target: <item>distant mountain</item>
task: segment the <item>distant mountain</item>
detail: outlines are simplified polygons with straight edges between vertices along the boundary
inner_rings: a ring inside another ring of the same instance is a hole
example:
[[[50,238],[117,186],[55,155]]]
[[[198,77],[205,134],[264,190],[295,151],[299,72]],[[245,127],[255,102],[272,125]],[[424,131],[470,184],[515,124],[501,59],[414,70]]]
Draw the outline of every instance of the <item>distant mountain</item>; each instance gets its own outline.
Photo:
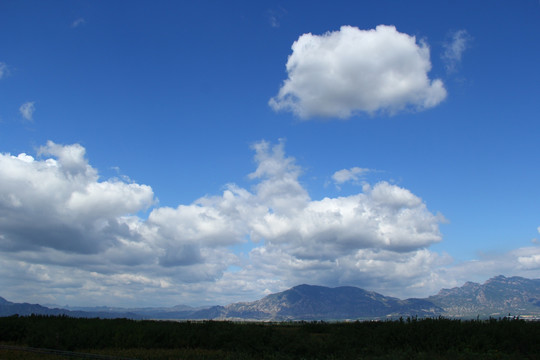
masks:
[[[52,310],[37,304],[19,303],[15,303],[8,301],[5,299],[0,297],[0,316],[6,316],[11,315],[15,313],[21,315],[29,315],[33,313],[44,313]]]
[[[124,317],[140,319],[155,319],[159,320],[174,319],[189,319],[192,314],[198,310],[206,308],[196,308],[185,305],[177,305],[173,307],[156,307],[134,308],[125,308],[101,306],[99,307],[67,307],[67,310],[83,312],[89,314],[102,314],[99,317],[119,317]],[[118,316],[118,314],[122,314],[125,316]]]
[[[540,279],[528,279],[520,277],[511,277],[507,278],[501,275],[490,279],[483,284],[468,282],[461,287],[449,289],[443,289],[436,295],[428,297],[427,300],[444,309],[442,315],[452,317],[474,317],[478,316],[485,317],[491,316],[495,317],[509,315],[525,315],[540,316]]]
[[[540,279],[497,276],[481,284],[468,282],[461,287],[441,290],[438,294],[424,299],[410,299],[402,300],[354,287],[347,286],[334,288],[310,285],[300,285],[279,293],[271,294],[257,301],[233,303],[226,306],[214,306],[206,308],[195,308],[183,305],[167,308],[133,308],[129,309],[108,307],[76,308],[61,309],[44,307],[38,304],[12,303],[0,297],[0,316],[40,314],[45,315],[66,315],[74,317],[125,318],[138,319],[200,319],[278,321],[289,320],[335,320],[358,319],[382,319],[414,316],[423,317],[433,317],[440,316],[464,318],[513,315],[540,317]]]
[[[141,317],[135,313],[109,312],[102,312],[96,311],[92,312],[86,311],[74,311],[58,308],[49,308],[38,304],[20,303],[14,303],[0,297],[0,316],[8,316],[15,315],[26,316],[34,314],[37,315],[65,315],[73,317],[96,318],[96,317],[105,318],[119,318],[123,317],[125,318],[140,319]]]
[[[282,292],[269,295],[260,300],[252,302],[244,302],[231,304],[224,307],[216,307],[199,311],[196,315],[202,318],[229,319],[276,320],[333,320],[379,318],[417,315],[422,317],[438,315],[444,310],[423,299],[412,299],[402,300],[354,287],[342,287],[332,288],[308,285],[300,285]]]

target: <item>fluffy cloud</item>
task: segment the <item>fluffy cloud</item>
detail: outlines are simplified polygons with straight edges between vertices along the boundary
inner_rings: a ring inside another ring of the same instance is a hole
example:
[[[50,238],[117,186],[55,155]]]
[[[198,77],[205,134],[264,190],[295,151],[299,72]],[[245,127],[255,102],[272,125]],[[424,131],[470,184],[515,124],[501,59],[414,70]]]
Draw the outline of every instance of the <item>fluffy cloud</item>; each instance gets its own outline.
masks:
[[[269,273],[280,273],[287,280],[285,288],[304,282],[309,278],[311,283],[323,284],[328,286],[347,285],[357,286],[389,295],[401,297],[424,296],[429,293],[440,289],[441,280],[434,282],[432,277],[437,277],[437,273],[440,268],[451,263],[451,258],[446,255],[439,255],[426,249],[418,249],[408,252],[397,253],[393,251],[383,250],[373,248],[361,250],[340,257],[336,259],[323,262],[311,260],[304,260],[292,257],[288,254],[273,248],[268,248],[256,257],[259,262],[268,268]],[[428,286],[432,280],[436,286]]]
[[[178,302],[195,302],[219,303],[238,300],[240,296],[258,297],[303,282],[331,285],[350,284],[382,290],[382,286],[406,289],[425,280],[425,274],[446,260],[426,248],[441,240],[438,225],[442,218],[429,211],[421,199],[406,189],[383,181],[372,185],[364,185],[360,193],[338,198],[311,199],[299,180],[302,171],[293,158],[286,155],[283,142],[273,145],[263,141],[253,145],[257,167],[249,176],[255,183],[251,191],[231,184],[219,195],[202,197],[193,203],[174,207],[158,207],[150,186],[113,180],[100,180],[98,173],[85,159],[85,149],[79,145],[61,145],[50,142],[38,150],[38,159],[26,154],[0,154],[0,256],[2,285],[15,293],[51,297],[56,302],[80,303],[91,299],[112,304],[148,305],[157,298],[167,304]],[[34,295],[24,291],[17,282],[31,286]],[[154,206],[147,218],[141,217],[141,211]],[[240,252],[233,249],[244,246],[249,250]]]
[[[37,160],[26,154],[16,156],[0,154],[0,247],[4,251],[16,251],[40,248],[48,248],[77,253],[95,253],[114,245],[117,236],[124,235],[129,237],[129,228],[122,219],[122,216],[135,213],[151,205],[153,200],[152,190],[149,186],[112,181],[99,182],[97,171],[89,165],[84,157],[85,151],[80,145],[62,146],[50,142],[40,149],[40,153],[55,156],[44,160]]]
[[[453,72],[461,61],[463,53],[467,48],[471,40],[470,36],[466,30],[460,30],[451,34],[451,39],[444,44],[445,51],[442,55],[442,58],[446,65],[447,72]]]
[[[276,211],[266,214],[264,218],[257,220],[253,227],[253,232],[270,243],[278,243],[290,253],[300,258],[335,258],[345,254],[367,248],[389,249],[395,251],[407,251],[418,248],[422,248],[440,240],[438,229],[439,218],[428,211],[420,199],[407,190],[381,181],[373,187],[366,186],[363,193],[351,196],[338,198],[328,198],[318,201],[311,201],[303,207],[287,214]]]
[[[19,111],[23,118],[29,121],[33,121],[33,114],[35,111],[35,107],[34,102],[26,102],[19,107]]]
[[[275,111],[284,110],[291,111],[301,118],[320,117],[330,117],[347,118],[362,112],[373,113],[379,111],[393,113],[409,108],[420,110],[437,106],[447,95],[441,79],[430,80],[427,74],[431,68],[429,47],[423,42],[417,43],[415,37],[397,31],[395,27],[380,25],[375,29],[363,30],[349,26],[343,26],[339,31],[329,32],[323,35],[303,34],[292,46],[293,53],[289,56],[286,66],[288,76],[278,94],[268,102]]]
[[[522,270],[529,270],[536,271],[540,270],[540,247],[531,247],[518,249],[513,252],[519,264],[518,268]]]

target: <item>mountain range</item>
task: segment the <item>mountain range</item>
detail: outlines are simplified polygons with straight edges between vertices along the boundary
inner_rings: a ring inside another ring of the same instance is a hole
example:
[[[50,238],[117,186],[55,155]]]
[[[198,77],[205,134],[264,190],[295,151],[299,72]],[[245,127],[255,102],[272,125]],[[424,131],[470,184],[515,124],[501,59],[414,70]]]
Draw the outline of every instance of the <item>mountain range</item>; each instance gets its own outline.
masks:
[[[13,303],[0,297],[0,316],[40,314],[47,315],[66,315],[75,317],[126,318],[136,319],[219,320],[246,320],[269,321],[306,320],[349,320],[388,319],[413,316],[424,317],[435,317],[442,316],[454,318],[499,317],[508,315],[526,318],[540,318],[540,279],[528,279],[520,277],[505,277],[501,275],[490,279],[483,284],[468,282],[462,286],[450,289],[442,289],[438,294],[422,299],[412,298],[403,300],[355,287],[345,286],[333,288],[311,285],[300,285],[278,293],[271,294],[257,301],[233,303],[225,306],[214,306],[203,308],[195,308],[183,305],[167,308],[121,308],[99,307],[73,308],[48,307],[37,304]]]

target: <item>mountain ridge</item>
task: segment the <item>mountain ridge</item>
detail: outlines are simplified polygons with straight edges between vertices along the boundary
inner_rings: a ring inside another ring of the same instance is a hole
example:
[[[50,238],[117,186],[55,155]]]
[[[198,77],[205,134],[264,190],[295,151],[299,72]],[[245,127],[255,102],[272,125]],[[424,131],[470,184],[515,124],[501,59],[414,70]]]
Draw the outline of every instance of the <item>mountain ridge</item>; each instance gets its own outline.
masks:
[[[237,319],[249,317],[254,320],[297,320],[344,319],[371,318],[389,316],[410,316],[414,314],[420,316],[434,316],[442,310],[430,303],[420,299],[410,299],[402,300],[355,287],[345,286],[332,288],[314,285],[302,284],[281,292],[268,295],[261,299],[251,302],[243,302],[230,304],[222,308],[221,317],[225,319]]]
[[[441,289],[438,294],[428,297],[427,300],[433,302],[445,309],[442,315],[455,317],[458,316],[465,317],[478,316],[504,316],[509,314],[516,315],[540,315],[540,279],[528,279],[516,276],[512,277],[505,277],[501,275],[489,279],[483,284],[471,282],[467,282],[462,286],[449,289]]]
[[[185,305],[179,305],[168,308],[145,308],[83,307],[49,308],[38,304],[14,303],[0,297],[0,316],[41,314],[46,315],[65,315],[74,317],[127,318],[135,319],[218,320],[284,321],[293,320],[348,320],[389,319],[403,317],[436,317],[441,316],[453,318],[494,317],[510,315],[526,317],[540,318],[540,279],[529,279],[515,276],[507,277],[500,275],[487,280],[484,284],[468,282],[461,286],[448,289],[441,289],[437,294],[424,298],[411,298],[403,300],[352,286],[328,287],[317,285],[301,284],[281,292],[270,294],[258,300],[247,302],[237,302],[222,306],[215,306],[196,308]]]

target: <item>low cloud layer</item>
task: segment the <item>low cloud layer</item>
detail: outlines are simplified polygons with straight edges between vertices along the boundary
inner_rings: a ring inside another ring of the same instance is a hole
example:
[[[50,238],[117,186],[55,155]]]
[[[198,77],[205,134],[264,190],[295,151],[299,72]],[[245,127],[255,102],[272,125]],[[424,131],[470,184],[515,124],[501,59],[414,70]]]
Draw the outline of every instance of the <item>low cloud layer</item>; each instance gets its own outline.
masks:
[[[360,193],[336,198],[312,199],[299,181],[302,170],[293,158],[285,154],[284,143],[272,144],[262,141],[253,145],[257,167],[249,176],[255,183],[250,190],[231,184],[219,195],[202,197],[193,203],[174,207],[158,207],[151,186],[110,179],[102,180],[86,158],[85,149],[78,144],[62,145],[49,142],[38,150],[36,156],[0,154],[0,275],[4,297],[17,300],[78,304],[151,305],[183,303],[198,304],[224,303],[254,298],[305,282],[330,286],[355,285],[399,296],[412,296],[451,283],[447,279],[460,279],[458,270],[443,270],[452,261],[447,255],[430,252],[429,246],[442,240],[438,225],[444,218],[429,211],[422,199],[406,189],[384,181],[365,185]],[[515,251],[512,264],[526,271],[539,268],[539,252]],[[139,215],[149,207],[152,211],[146,218]]]
[[[329,32],[322,35],[304,34],[292,45],[293,53],[289,56],[286,66],[288,77],[284,82],[278,94],[268,102],[275,111],[290,111],[301,118],[306,119],[314,117],[346,119],[356,114],[383,112],[392,114],[407,109],[422,110],[436,106],[446,98],[446,91],[440,79],[431,80],[428,76],[431,67],[429,46],[424,42],[417,42],[415,37],[399,32],[392,26],[379,25],[375,29],[363,30],[350,26],[342,26],[339,31]]]

